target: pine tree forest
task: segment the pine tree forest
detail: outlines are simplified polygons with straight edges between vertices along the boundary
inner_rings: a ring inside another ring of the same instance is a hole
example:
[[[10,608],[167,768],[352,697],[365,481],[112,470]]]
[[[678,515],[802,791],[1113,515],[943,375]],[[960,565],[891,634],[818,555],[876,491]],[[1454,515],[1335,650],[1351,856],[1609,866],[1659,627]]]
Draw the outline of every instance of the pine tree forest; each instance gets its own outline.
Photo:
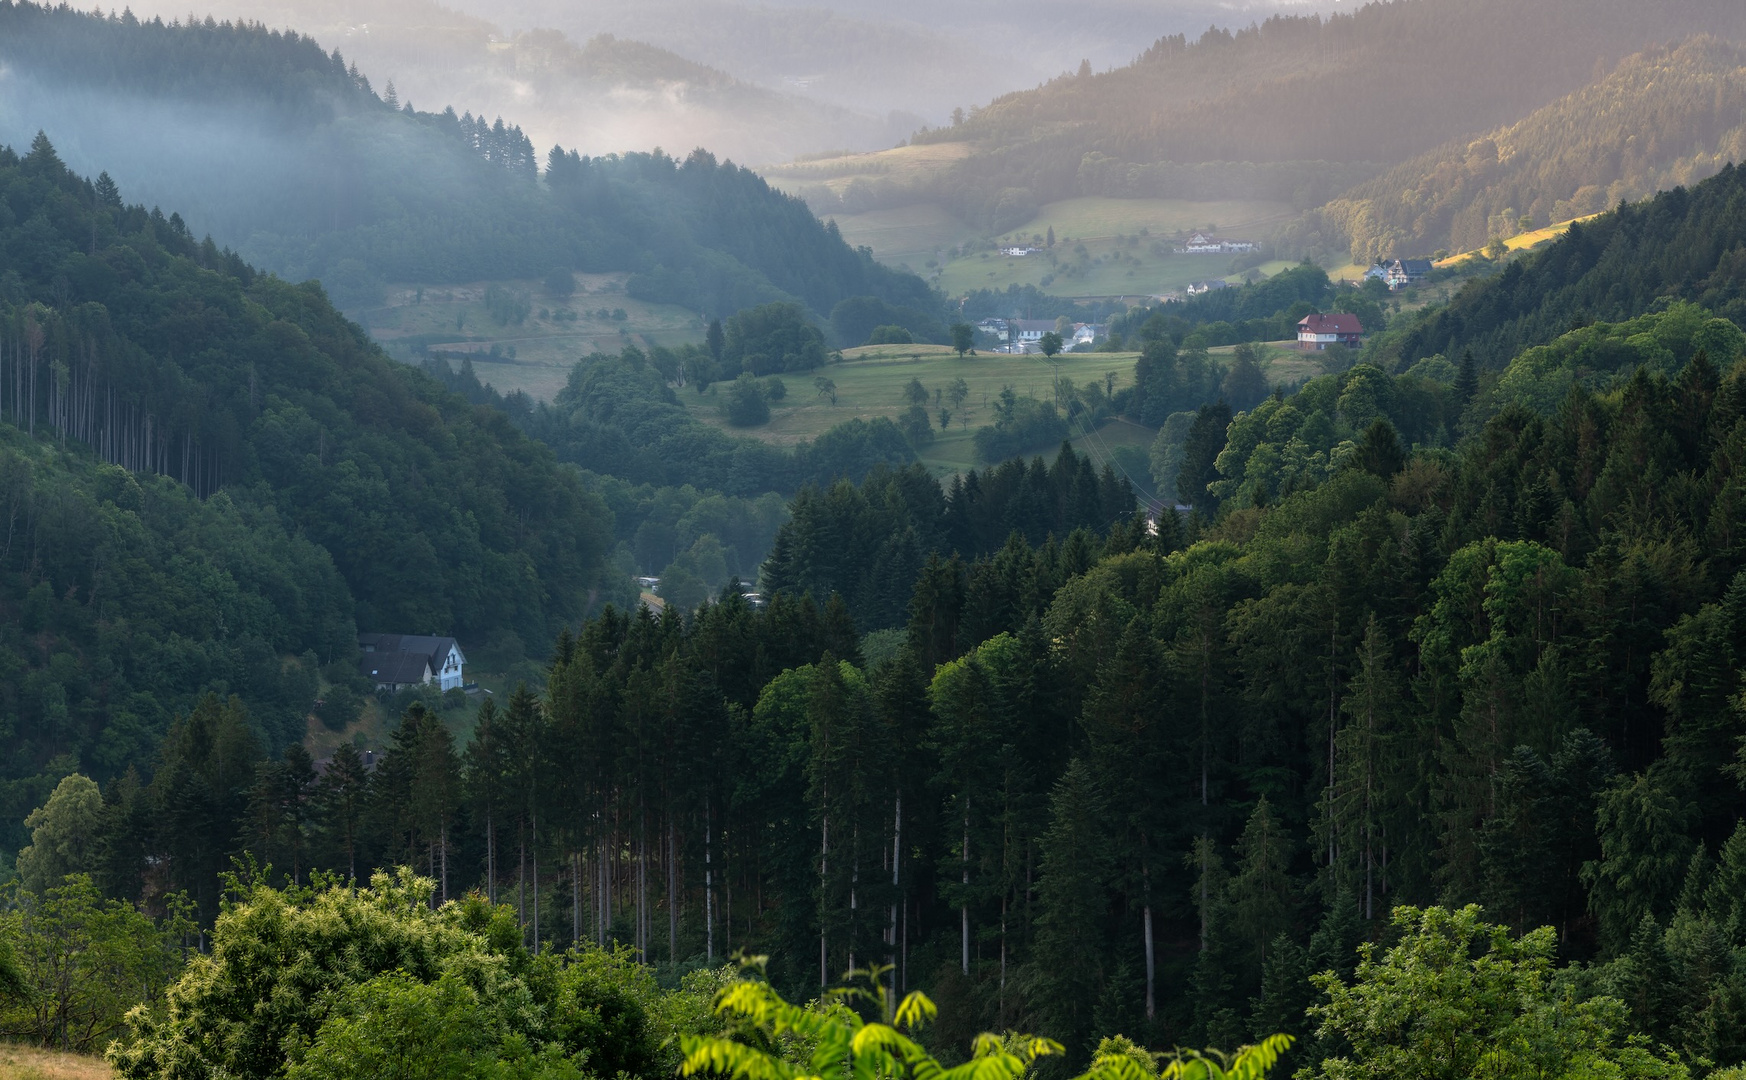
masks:
[[[891,420],[854,421],[782,449],[690,417],[677,391],[689,378],[830,370],[823,323],[955,316],[919,278],[887,269],[751,173],[708,156],[537,157],[513,125],[394,109],[314,42],[250,27],[144,22],[91,15],[118,55],[205,38],[347,87],[348,106],[434,131],[577,222],[623,196],[626,245],[657,217],[677,259],[638,271],[651,296],[703,298],[707,342],[584,356],[549,404],[483,386],[473,370],[397,365],[313,283],[291,284],[65,166],[45,134],[24,153],[0,148],[0,881],[0,1037],[95,1054],[125,1080],[734,1076],[738,1080],[1202,1080],[1569,1077],[1742,1080],[1746,1067],[1746,170],[1736,167],[1588,220],[1536,252],[1483,261],[1449,297],[1405,312],[1306,263],[1189,303],[1139,305],[1109,322],[1134,352],[1132,386],[1089,390],[1101,412],[1156,432],[1149,463],[1166,499],[1144,500],[1117,455],[1015,434],[1020,401],[1008,386],[975,466],[931,470]],[[1238,41],[1165,42],[1128,71],[1052,82],[1037,101],[1297,39],[1361,45],[1419,9],[1401,3],[1323,22],[1276,19]],[[499,687],[397,688],[358,670],[360,629],[450,632],[511,676]],[[1262,340],[1330,303],[1376,312],[1367,342],[1273,386]],[[0,0],[0,20],[64,59],[83,14]],[[1016,98],[967,123],[995,130],[1018,114]],[[678,566],[656,598],[632,574]]]

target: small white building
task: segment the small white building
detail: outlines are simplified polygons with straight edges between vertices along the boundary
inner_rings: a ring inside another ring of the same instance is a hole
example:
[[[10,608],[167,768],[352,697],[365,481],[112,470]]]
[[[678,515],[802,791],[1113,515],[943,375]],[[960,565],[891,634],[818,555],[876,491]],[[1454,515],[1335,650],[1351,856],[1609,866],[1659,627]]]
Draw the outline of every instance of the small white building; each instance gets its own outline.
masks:
[[[1008,321],[1004,319],[986,318],[976,324],[977,331],[987,334],[1004,343],[1009,339]]]
[[[359,669],[377,688],[395,691],[412,686],[436,684],[442,692],[464,686],[464,655],[452,637],[367,633],[359,635],[358,642],[363,654]]]
[[[1035,252],[1037,249],[1026,246],[1018,246],[1004,246],[999,249],[1002,256],[1011,257],[1025,257]]]
[[[1206,254],[1210,255],[1223,254],[1250,253],[1258,250],[1259,246],[1256,242],[1244,240],[1221,239],[1202,233],[1194,233],[1182,247],[1177,249],[1178,253],[1191,254]]]
[[[1095,324],[1081,323],[1075,325],[1070,344],[1074,346],[1091,345],[1105,336],[1103,324]]]

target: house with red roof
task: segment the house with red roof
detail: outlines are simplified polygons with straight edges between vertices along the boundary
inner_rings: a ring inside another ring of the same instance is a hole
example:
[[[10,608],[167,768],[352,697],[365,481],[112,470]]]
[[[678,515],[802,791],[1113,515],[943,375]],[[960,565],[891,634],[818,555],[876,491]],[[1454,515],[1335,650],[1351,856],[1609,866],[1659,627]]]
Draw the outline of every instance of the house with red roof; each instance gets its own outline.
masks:
[[[1338,344],[1354,348],[1360,346],[1364,330],[1359,320],[1355,315],[1344,313],[1330,314],[1311,314],[1298,322],[1298,342],[1300,349],[1308,351],[1321,351],[1331,344]]]

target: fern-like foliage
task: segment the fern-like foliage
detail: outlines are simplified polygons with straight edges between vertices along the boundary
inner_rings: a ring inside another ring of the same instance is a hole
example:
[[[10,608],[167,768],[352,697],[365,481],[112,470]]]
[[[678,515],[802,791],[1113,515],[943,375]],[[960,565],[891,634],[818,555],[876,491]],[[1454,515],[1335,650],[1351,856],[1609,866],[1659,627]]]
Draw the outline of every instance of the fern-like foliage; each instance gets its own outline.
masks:
[[[811,1050],[803,1066],[761,1048],[722,1037],[682,1035],[681,1076],[716,1076],[729,1080],[1019,1080],[1036,1060],[1064,1052],[1060,1043],[1035,1035],[982,1033],[974,1040],[970,1061],[948,1069],[931,1055],[912,1037],[938,1014],[933,1002],[918,991],[906,995],[894,1006],[881,980],[882,968],[849,973],[864,979],[873,989],[847,987],[829,992],[817,1006],[797,1006],[786,1001],[765,981],[747,977],[725,986],[716,996],[715,1011],[741,1029],[756,1029],[778,1046],[786,1035]],[[1075,1080],[1262,1080],[1291,1042],[1290,1036],[1277,1035],[1228,1056],[1217,1051],[1180,1051],[1167,1056],[1162,1069],[1144,1067],[1132,1054],[1100,1053],[1090,1070]],[[850,1006],[857,1001],[876,1008],[881,1020],[867,1022]]]

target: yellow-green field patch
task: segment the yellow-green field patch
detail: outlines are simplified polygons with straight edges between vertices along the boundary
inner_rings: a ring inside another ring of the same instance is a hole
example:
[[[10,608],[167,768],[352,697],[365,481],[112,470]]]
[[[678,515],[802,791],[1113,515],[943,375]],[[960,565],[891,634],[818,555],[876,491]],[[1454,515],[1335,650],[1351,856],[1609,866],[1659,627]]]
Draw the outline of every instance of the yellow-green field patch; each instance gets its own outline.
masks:
[[[1290,204],[1259,200],[1225,200],[1129,199],[1102,197],[1078,197],[1046,204],[1032,220],[997,239],[1017,241],[1045,235],[1052,226],[1058,239],[1067,235],[1075,239],[1103,239],[1149,230],[1154,237],[1182,232],[1205,231],[1230,239],[1262,240],[1278,225],[1295,216]],[[1219,256],[1196,256],[1209,262],[1221,260]]]
[[[901,183],[915,182],[945,169],[969,155],[971,148],[968,143],[927,143],[868,153],[850,154],[761,167],[758,171],[771,185],[791,193],[802,188],[823,185],[839,193],[856,179],[895,181]]]
[[[1136,251],[1110,241],[1086,241],[1057,246],[1060,252],[1053,258],[1042,254],[1009,258],[986,250],[948,261],[931,280],[950,297],[981,289],[1005,290],[1013,285],[1032,285],[1054,295],[1073,298],[1101,297],[1142,299],[1182,290],[1191,282],[1213,278],[1230,279],[1227,259]]]
[[[1572,225],[1591,220],[1602,215],[1597,213],[1558,223],[1551,224],[1546,227],[1525,232],[1506,238],[1505,243],[1510,252],[1526,250],[1563,235]],[[1483,255],[1482,249],[1455,254],[1436,262],[1437,267],[1451,266],[1467,258]]]

